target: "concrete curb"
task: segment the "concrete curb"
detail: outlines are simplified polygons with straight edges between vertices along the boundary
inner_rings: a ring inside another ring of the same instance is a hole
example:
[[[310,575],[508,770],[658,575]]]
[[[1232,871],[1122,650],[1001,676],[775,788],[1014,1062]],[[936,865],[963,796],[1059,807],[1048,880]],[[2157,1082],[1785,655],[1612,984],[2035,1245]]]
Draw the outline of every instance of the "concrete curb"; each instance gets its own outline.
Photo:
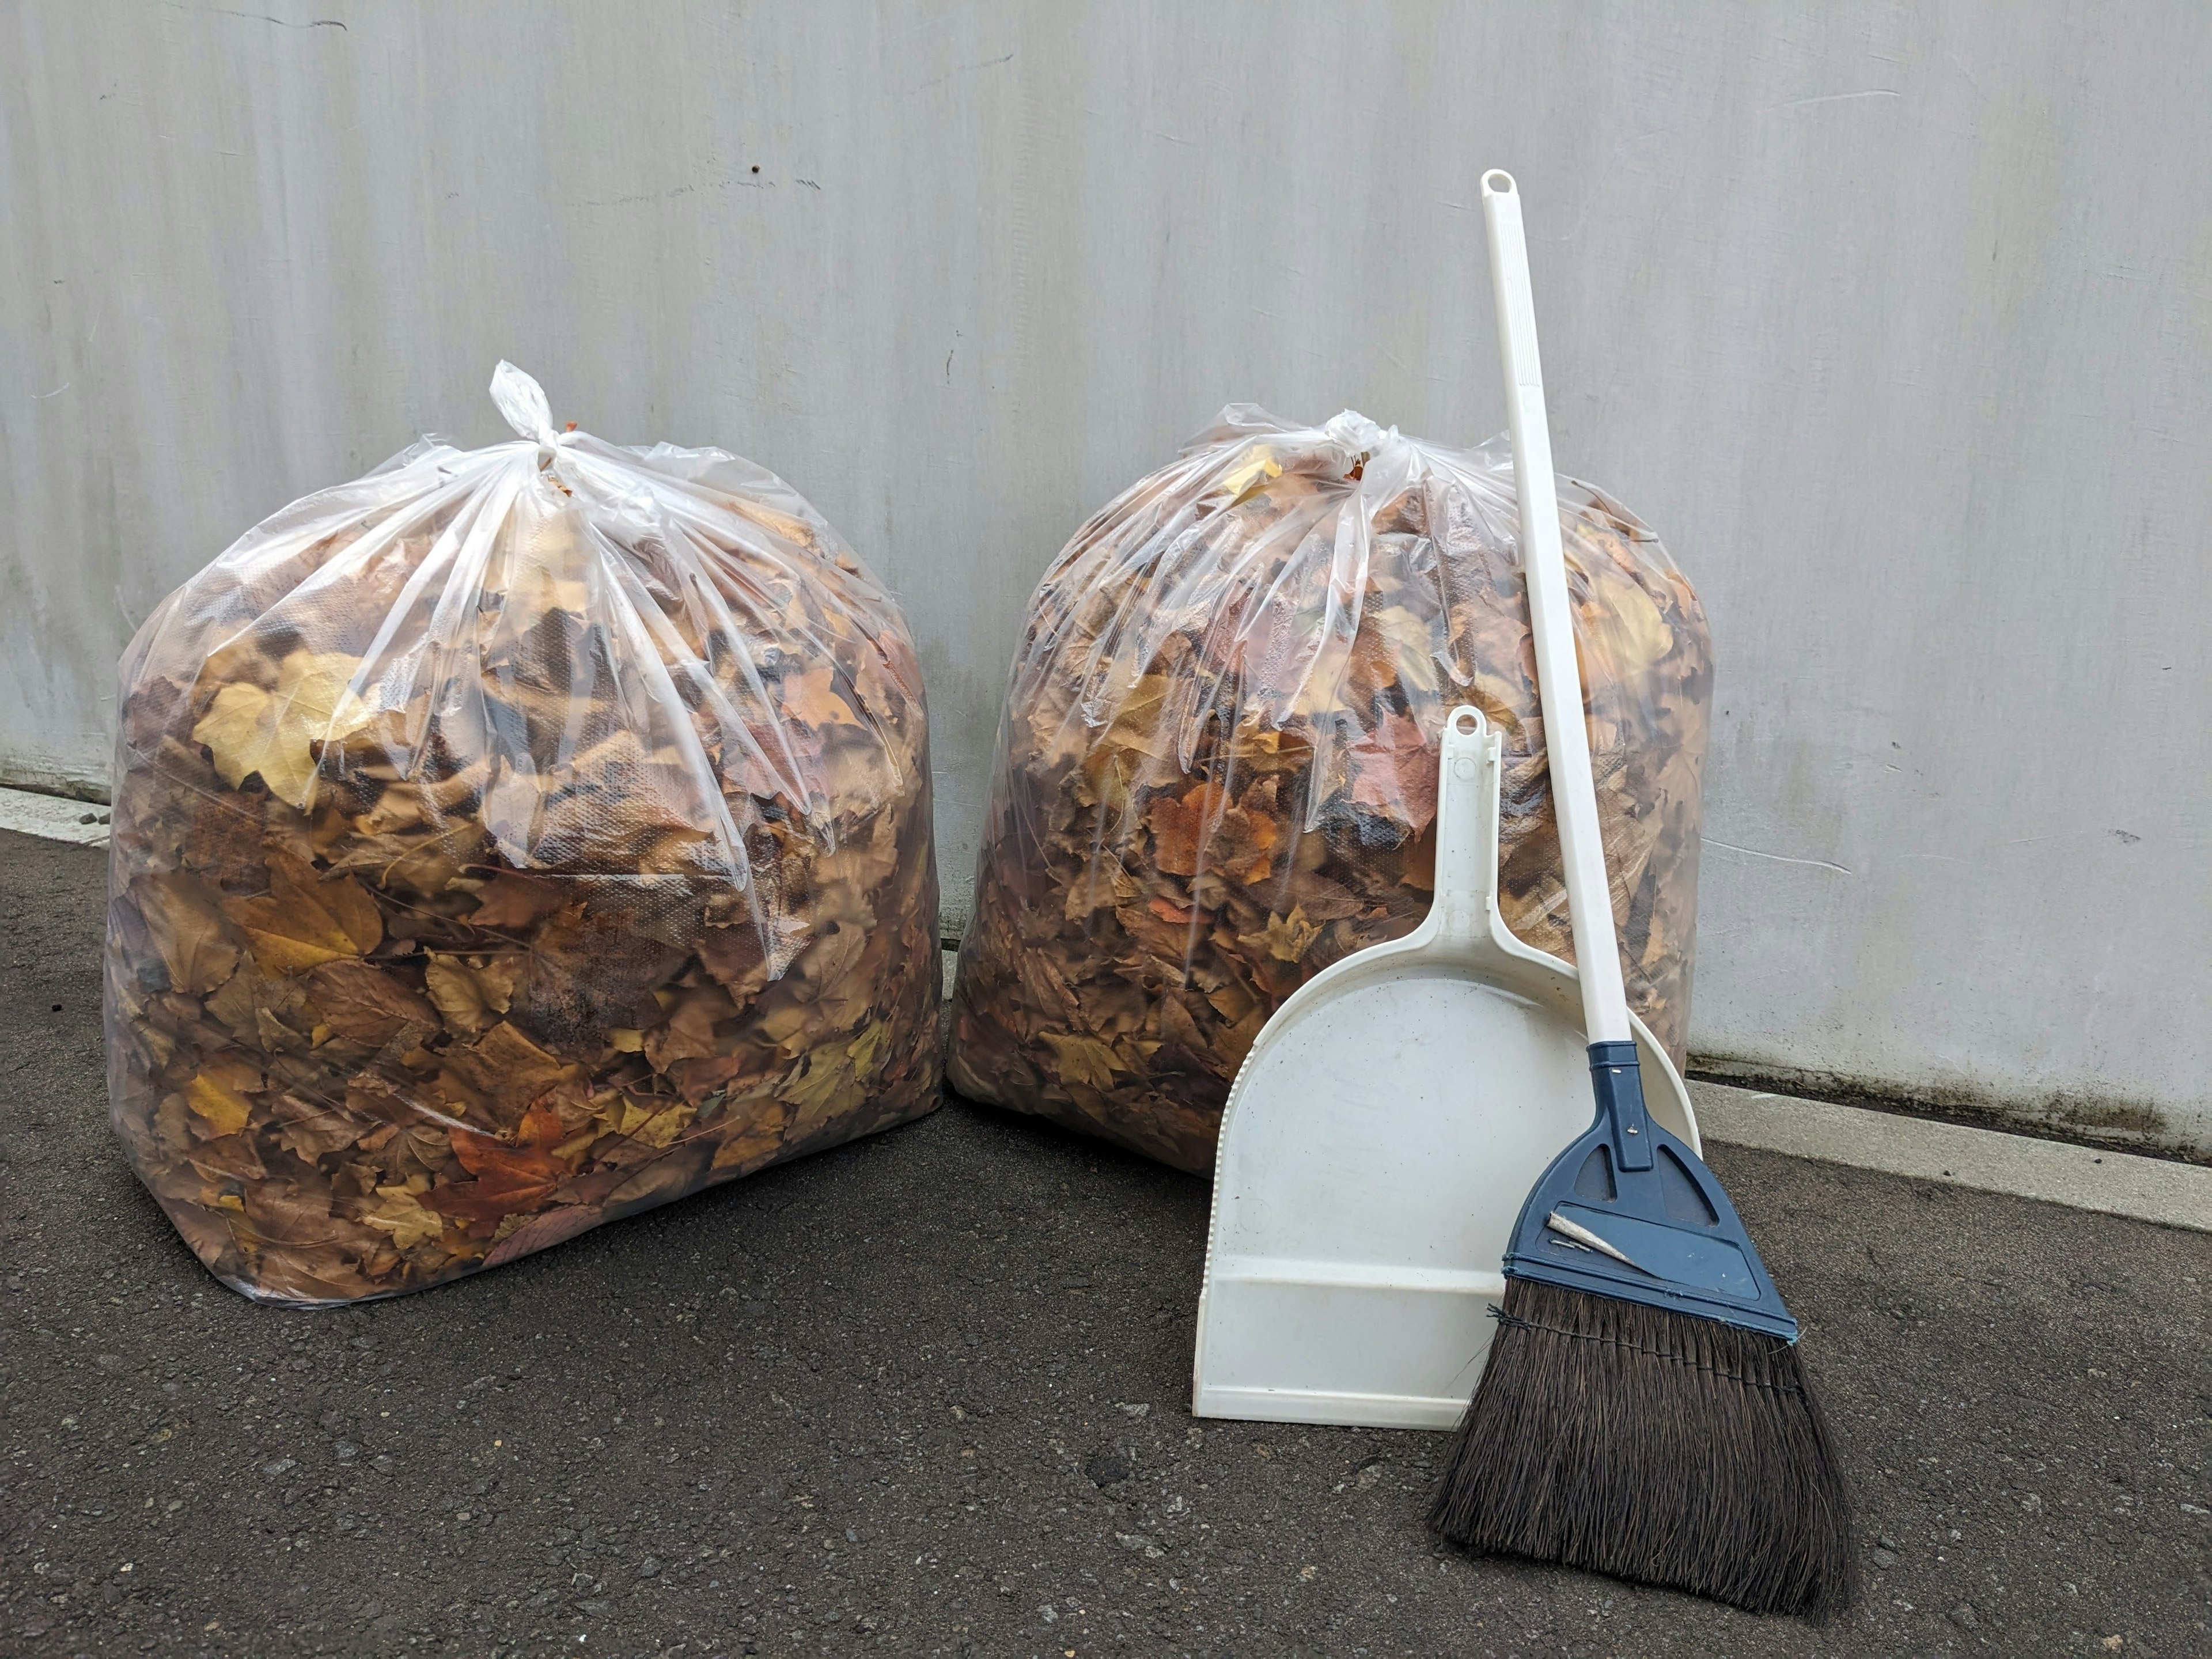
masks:
[[[104,848],[109,839],[108,808],[94,803],[9,788],[0,788],[0,828],[54,840]],[[88,815],[95,820],[90,823],[81,821]]]
[[[1702,1133],[1708,1139],[2197,1231],[2212,1232],[2212,1168],[1693,1080],[1688,1084]]]

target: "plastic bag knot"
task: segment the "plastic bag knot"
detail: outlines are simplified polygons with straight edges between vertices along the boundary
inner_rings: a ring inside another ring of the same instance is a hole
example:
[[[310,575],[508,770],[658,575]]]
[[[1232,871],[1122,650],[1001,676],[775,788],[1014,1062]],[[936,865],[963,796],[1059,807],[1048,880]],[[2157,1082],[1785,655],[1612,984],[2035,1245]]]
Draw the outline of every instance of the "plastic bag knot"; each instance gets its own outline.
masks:
[[[1352,457],[1374,454],[1386,444],[1399,438],[1395,427],[1386,430],[1358,411],[1346,409],[1328,420],[1322,429],[1326,436]]]
[[[533,440],[543,447],[559,449],[571,434],[556,431],[552,423],[549,401],[536,379],[503,358],[496,367],[489,389],[497,408],[520,437]]]

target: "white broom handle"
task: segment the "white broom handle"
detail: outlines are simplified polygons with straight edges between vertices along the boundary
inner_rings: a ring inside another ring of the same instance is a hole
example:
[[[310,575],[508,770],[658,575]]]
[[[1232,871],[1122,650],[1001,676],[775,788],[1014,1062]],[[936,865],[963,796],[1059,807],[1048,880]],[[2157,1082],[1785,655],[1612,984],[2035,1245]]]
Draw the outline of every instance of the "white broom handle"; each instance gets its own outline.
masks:
[[[1481,191],[1508,401],[1521,528],[1521,554],[1528,595],[1553,806],[1560,838],[1587,1042],[1631,1041],[1591,767],[1565,564],[1519,192],[1510,175],[1495,169],[1482,177]]]

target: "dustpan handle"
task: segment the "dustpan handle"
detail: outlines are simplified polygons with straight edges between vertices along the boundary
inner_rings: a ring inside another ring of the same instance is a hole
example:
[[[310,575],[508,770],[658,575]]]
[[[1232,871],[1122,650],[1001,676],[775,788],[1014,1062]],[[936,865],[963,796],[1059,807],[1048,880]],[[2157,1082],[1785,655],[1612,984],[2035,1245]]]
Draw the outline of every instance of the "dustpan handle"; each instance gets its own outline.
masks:
[[[1498,760],[1500,740],[1478,707],[1461,704],[1447,716],[1441,740],[1431,930],[1434,938],[1457,945],[1492,939],[1498,889]]]
[[[1632,1042],[1619,958],[1589,748],[1565,564],[1519,192],[1510,175],[1493,169],[1480,184],[1506,386],[1521,528],[1521,557],[1527,581],[1553,800],[1561,843],[1575,955],[1589,1043]]]

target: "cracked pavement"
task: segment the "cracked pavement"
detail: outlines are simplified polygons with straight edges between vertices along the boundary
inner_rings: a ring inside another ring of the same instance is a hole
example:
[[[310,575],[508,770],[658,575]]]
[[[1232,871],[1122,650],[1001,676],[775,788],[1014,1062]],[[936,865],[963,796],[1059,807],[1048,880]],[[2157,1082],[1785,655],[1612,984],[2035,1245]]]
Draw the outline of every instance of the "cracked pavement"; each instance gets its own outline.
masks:
[[[340,1312],[301,1313],[249,1304],[204,1274],[128,1172],[107,1131],[98,1010],[102,854],[0,833],[0,998],[12,1033],[0,1126],[0,1653],[623,1655],[1530,1655],[2201,1654],[2212,1650],[2212,1249],[2202,1235],[1725,1146],[1713,1159],[1806,1328],[1806,1353],[1856,1479],[1865,1593],[1830,1626],[1753,1618],[1677,1595],[1530,1565],[1468,1560],[1437,1547],[1422,1528],[1437,1437],[1194,1421],[1187,1412],[1190,1342],[1206,1222],[1205,1184],[1057,1131],[957,1103],[910,1127],[720,1188],[439,1291]]]

